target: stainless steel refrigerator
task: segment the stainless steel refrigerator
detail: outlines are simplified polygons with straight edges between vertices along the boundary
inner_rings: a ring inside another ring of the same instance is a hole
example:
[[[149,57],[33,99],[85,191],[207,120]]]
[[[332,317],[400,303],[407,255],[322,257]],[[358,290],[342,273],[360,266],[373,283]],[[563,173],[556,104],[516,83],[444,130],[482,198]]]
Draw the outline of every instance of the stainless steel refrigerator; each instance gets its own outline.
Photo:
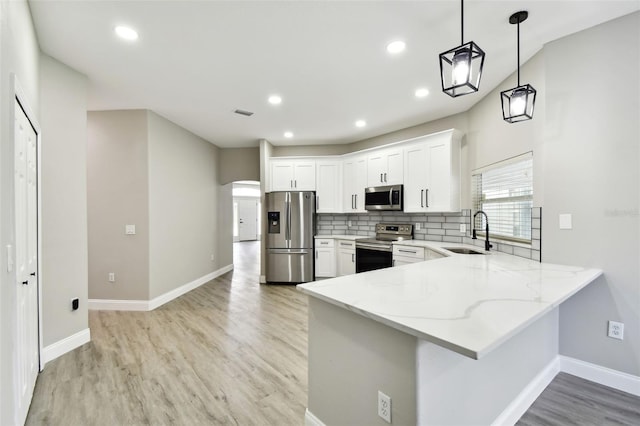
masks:
[[[314,277],[314,258],[315,204],[315,194],[310,191],[288,191],[266,193],[266,215],[268,222],[266,244],[266,282],[297,283],[312,281]]]

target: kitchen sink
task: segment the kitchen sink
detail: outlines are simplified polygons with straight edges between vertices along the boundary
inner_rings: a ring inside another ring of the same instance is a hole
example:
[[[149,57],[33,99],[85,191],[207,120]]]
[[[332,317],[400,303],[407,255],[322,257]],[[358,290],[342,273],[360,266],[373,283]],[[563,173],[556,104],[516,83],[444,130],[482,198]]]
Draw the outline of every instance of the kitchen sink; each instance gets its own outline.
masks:
[[[444,249],[458,254],[463,254],[480,255],[484,255],[485,253],[471,249],[465,248],[459,248],[455,247],[451,248],[444,247]]]

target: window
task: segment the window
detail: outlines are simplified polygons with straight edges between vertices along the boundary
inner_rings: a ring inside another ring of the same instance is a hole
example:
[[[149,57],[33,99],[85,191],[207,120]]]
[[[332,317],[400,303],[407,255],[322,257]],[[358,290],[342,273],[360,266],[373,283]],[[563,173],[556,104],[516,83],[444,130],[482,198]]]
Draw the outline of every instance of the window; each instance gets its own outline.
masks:
[[[533,186],[532,153],[528,153],[472,172],[472,195],[473,213],[479,210],[485,211],[489,219],[490,235],[517,242],[531,243],[531,211],[533,200]],[[479,215],[474,224],[477,230],[485,230],[485,216]]]

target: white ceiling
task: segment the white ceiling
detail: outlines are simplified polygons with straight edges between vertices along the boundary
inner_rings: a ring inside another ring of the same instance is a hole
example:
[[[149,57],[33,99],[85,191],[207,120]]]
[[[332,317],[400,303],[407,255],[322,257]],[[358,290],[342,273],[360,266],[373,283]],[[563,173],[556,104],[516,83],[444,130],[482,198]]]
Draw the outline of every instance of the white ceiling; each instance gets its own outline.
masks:
[[[508,17],[517,10],[529,10],[529,19],[521,25],[521,54],[523,63],[550,41],[640,9],[640,0],[577,1],[507,0],[500,1],[470,0],[465,1],[465,42],[474,40],[487,54],[479,93],[452,99],[440,91],[438,54],[460,44],[460,2],[456,0],[436,1],[144,1],[90,1],[29,0],[41,50],[89,77],[89,110],[150,109],[221,147],[254,147],[262,137],[277,145],[333,144],[353,142],[467,110],[516,70],[516,28],[508,23]],[[125,42],[113,34],[114,26],[125,24],[137,29],[141,37],[135,42]],[[407,50],[393,57],[386,52],[387,43],[399,39],[406,41]],[[413,92],[420,86],[430,89],[429,97],[417,100]],[[267,102],[268,95],[278,93],[284,101],[276,107]],[[237,108],[255,112],[251,118],[232,113]],[[364,129],[353,126],[356,119],[365,119],[368,124]],[[294,133],[292,140],[282,137],[286,129]],[[529,82],[523,73],[522,83]]]

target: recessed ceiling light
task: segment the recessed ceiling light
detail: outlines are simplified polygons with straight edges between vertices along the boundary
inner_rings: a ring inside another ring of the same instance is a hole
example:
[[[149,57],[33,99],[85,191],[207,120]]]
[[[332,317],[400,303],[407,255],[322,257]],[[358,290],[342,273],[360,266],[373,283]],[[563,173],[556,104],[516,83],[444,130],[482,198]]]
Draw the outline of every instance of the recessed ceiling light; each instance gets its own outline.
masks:
[[[280,96],[276,95],[272,95],[268,98],[268,102],[274,105],[277,105],[281,103],[282,102],[282,98]]]
[[[396,54],[401,52],[405,50],[406,46],[405,42],[401,41],[396,41],[389,43],[387,46],[387,51],[392,54]]]
[[[122,38],[126,40],[134,40],[138,39],[138,33],[133,29],[129,27],[123,26],[117,26],[114,30],[117,35]]]
[[[415,92],[415,96],[419,98],[421,98],[425,97],[429,95],[429,90],[425,88],[418,88]]]
[[[287,132],[284,132],[284,137],[287,138],[291,138],[293,137],[293,133],[289,131],[285,131]]]
[[[355,126],[361,128],[366,126],[366,121],[364,120],[358,120],[355,122]]]

